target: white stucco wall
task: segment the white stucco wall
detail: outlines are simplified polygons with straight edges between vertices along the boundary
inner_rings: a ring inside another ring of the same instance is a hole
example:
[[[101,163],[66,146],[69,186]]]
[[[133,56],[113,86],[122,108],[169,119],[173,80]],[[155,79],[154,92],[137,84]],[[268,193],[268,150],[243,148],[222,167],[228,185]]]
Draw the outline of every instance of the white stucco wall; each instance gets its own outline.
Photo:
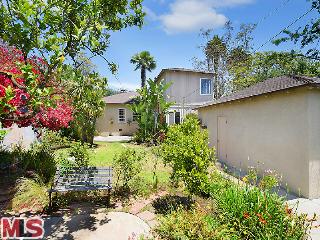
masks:
[[[128,108],[126,104],[107,104],[104,113],[97,121],[97,125],[96,130],[98,131],[100,135],[105,136],[113,135],[114,136],[123,135],[127,135],[131,136],[132,135],[136,132],[138,127],[136,122],[133,122],[133,115],[132,111]],[[119,123],[118,118],[118,109],[120,108],[124,108],[126,113],[125,115],[126,119],[125,123]]]
[[[217,146],[218,155],[223,156],[221,160],[231,166],[245,170],[250,166],[258,167],[262,172],[268,169],[275,170],[283,176],[282,184],[291,191],[311,198],[320,197],[320,126],[319,122],[320,116],[320,91],[316,89],[304,88],[293,89],[255,97],[239,101],[236,101],[198,109],[199,116],[203,124],[208,127],[211,145]],[[219,130],[224,133],[219,142],[224,146],[218,146],[218,117],[225,117],[227,122],[224,131]],[[221,154],[222,151],[226,153]]]

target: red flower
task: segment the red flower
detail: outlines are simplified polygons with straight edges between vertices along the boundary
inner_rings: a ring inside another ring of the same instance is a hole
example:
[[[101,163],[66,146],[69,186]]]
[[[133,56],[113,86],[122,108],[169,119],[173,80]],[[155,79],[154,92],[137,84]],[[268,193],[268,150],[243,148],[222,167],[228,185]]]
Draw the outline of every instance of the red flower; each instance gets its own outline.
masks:
[[[292,208],[290,208],[289,209],[288,204],[286,204],[285,209],[285,211],[287,215],[291,215],[292,211]]]
[[[268,223],[267,222],[263,217],[262,215],[258,213],[259,214],[255,214],[258,216],[260,222],[264,224]]]
[[[250,218],[250,216],[248,212],[244,212],[243,215],[244,218],[246,219]]]

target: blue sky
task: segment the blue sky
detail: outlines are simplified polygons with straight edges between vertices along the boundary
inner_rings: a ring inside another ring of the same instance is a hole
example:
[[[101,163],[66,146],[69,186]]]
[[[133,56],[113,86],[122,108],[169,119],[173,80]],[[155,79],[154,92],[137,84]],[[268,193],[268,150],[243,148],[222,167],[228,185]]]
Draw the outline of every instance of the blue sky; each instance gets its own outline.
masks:
[[[201,57],[201,51],[197,48],[202,42],[198,32],[202,28],[213,28],[216,33],[220,33],[225,21],[231,20],[236,28],[242,23],[259,23],[253,34],[254,40],[253,39],[254,47],[257,48],[304,13],[310,8],[311,4],[305,0],[145,0],[143,4],[147,15],[145,21],[146,22],[142,29],[136,27],[127,29],[111,34],[111,44],[105,55],[110,61],[113,61],[119,65],[119,71],[116,77],[111,74],[106,64],[102,59],[97,57],[92,60],[97,67],[100,74],[107,77],[109,82],[109,86],[113,88],[121,88],[134,89],[140,86],[140,71],[134,71],[134,67],[130,62],[131,56],[141,51],[145,50],[149,51],[155,58],[157,62],[157,68],[146,76],[153,78],[159,73],[162,68],[177,67],[192,68],[192,63],[191,59],[194,57]],[[297,49],[298,47],[291,44],[284,44],[277,47],[269,43],[259,50],[274,50],[279,51],[284,50]],[[300,26],[311,18],[316,16],[316,12],[313,11],[290,28],[292,30]]]

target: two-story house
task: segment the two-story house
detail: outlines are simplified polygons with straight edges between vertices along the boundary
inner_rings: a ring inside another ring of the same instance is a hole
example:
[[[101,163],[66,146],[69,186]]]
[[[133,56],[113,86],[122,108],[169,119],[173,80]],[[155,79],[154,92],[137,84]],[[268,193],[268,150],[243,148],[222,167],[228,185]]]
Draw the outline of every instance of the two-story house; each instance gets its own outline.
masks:
[[[171,85],[165,93],[165,97],[166,101],[174,103],[169,110],[169,113],[166,117],[166,122],[170,125],[176,123],[180,123],[184,118],[186,114],[194,112],[192,109],[200,106],[213,100],[213,92],[212,73],[180,68],[170,68],[168,69],[162,69],[155,81],[171,82]],[[137,124],[135,121],[135,115],[128,106],[138,94],[137,92],[124,92],[104,98],[106,105],[105,113],[97,120],[97,130],[100,135],[131,135],[135,133],[137,129]]]
[[[165,99],[169,102],[174,102],[173,106],[170,108],[169,113],[166,118],[167,123],[170,125],[176,123],[180,123],[184,118],[186,114],[194,112],[193,109],[213,100],[213,88],[212,73],[208,72],[194,70],[181,68],[170,68],[166,69],[163,69],[156,78],[155,81],[163,81],[166,83],[171,82],[171,85],[165,93]]]

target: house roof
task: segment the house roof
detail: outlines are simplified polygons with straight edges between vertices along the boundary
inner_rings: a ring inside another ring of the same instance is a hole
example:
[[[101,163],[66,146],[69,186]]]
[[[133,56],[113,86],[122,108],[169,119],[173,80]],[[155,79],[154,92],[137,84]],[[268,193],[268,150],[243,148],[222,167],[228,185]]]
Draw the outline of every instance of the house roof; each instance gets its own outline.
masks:
[[[210,102],[199,107],[197,109],[209,106],[233,101],[242,99],[274,92],[287,89],[299,87],[304,86],[320,86],[320,78],[314,78],[302,76],[283,76],[281,77],[271,78],[264,81],[256,84],[240,91],[233,93],[232,94]]]
[[[161,70],[161,71],[155,79],[155,81],[158,81],[160,77],[163,73],[171,71],[174,72],[191,72],[205,74],[212,74],[212,72],[206,71],[196,70],[192,69],[180,68],[165,68]]]
[[[134,98],[138,96],[138,93],[133,91],[129,91],[131,92],[125,92],[109,96],[104,98],[105,103],[110,104],[122,104],[131,103]]]

